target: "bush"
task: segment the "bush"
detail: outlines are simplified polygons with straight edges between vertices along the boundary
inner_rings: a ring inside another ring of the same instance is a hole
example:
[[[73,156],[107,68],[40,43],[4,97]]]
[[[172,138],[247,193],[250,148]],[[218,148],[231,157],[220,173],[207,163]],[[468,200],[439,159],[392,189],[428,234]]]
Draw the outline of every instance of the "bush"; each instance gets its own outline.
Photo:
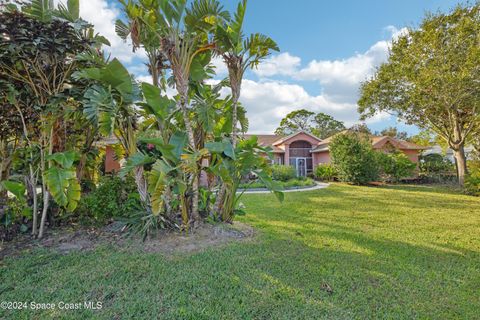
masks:
[[[76,211],[82,221],[87,223],[92,222],[99,224],[103,224],[114,218],[128,217],[142,208],[139,195],[137,191],[133,178],[127,178],[124,180],[116,176],[105,176],[100,179],[98,187],[93,191],[82,197]]]
[[[412,177],[416,168],[416,164],[409,160],[409,159],[404,153],[400,152],[389,153],[377,152],[377,158],[381,174],[383,180],[390,182],[397,182],[405,178]]]
[[[369,140],[356,133],[348,133],[335,136],[330,144],[330,150],[333,165],[338,169],[338,178],[342,181],[357,184],[366,184],[377,179],[379,173],[376,156]]]
[[[273,180],[282,181],[288,181],[288,180],[296,178],[296,171],[294,167],[293,166],[281,165],[272,165],[271,167]]]
[[[307,187],[315,185],[315,181],[310,178],[308,178],[302,177],[302,179],[294,178],[296,179],[291,179],[287,181],[283,181],[279,184],[284,188],[289,189],[287,188],[302,187]],[[239,185],[239,189],[261,189],[266,188],[265,184],[258,180],[248,183],[243,183]]]
[[[465,192],[470,195],[479,196],[480,196],[480,174],[471,174],[466,177],[465,182]]]
[[[473,160],[470,164],[469,168],[470,172],[468,176],[466,177],[465,182],[465,193],[470,194],[468,195],[480,196],[480,162],[475,161],[474,163]]]
[[[336,168],[333,165],[329,164],[319,164],[315,169],[314,175],[316,179],[322,180],[325,181],[331,181],[337,178],[338,173]]]
[[[455,169],[455,165],[445,157],[439,154],[431,154],[420,157],[419,167],[420,171],[420,175],[424,181],[428,182],[443,183],[449,183],[451,182],[456,183],[457,179]]]

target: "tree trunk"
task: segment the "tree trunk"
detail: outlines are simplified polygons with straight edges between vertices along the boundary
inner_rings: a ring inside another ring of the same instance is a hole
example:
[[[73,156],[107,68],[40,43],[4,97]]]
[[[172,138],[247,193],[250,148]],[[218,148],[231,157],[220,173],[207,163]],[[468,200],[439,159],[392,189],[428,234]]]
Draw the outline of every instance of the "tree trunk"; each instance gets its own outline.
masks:
[[[213,213],[217,216],[221,216],[222,215],[223,207],[224,200],[226,191],[226,187],[224,183],[220,182],[220,185],[214,205],[213,209]]]
[[[188,109],[188,85],[183,85],[178,88],[180,95],[180,105],[183,115],[186,129],[190,146],[195,153],[196,150],[196,146],[193,128],[190,121]],[[189,182],[192,187],[192,199],[191,218],[192,222],[199,221],[200,219],[198,203],[199,201],[199,183],[198,174],[195,172],[190,175]]]
[[[143,166],[139,166],[134,169],[135,180],[140,197],[141,201],[149,213],[150,211],[150,200],[147,188],[147,183],[144,176],[144,170]]]
[[[48,163],[48,167],[50,167],[50,161],[47,161],[45,155],[45,149],[48,145],[48,156],[52,155],[53,151],[53,129],[54,131],[53,125],[51,126],[49,137],[44,139],[45,143],[42,147],[41,154],[41,167],[42,181],[43,203],[42,213],[38,238],[40,239],[44,236],[45,223],[47,215],[49,205],[50,195],[47,189],[45,179],[45,175],[47,168],[46,164]]]
[[[239,80],[239,77],[235,71],[232,71],[230,76],[230,80],[232,97],[232,144],[234,148],[236,147],[238,138],[237,135],[238,135],[237,131],[238,113],[238,102],[240,94],[241,86],[241,76]]]
[[[29,185],[31,190],[33,203],[32,214],[33,219],[32,222],[32,236],[36,237],[38,230],[38,203],[37,188],[36,190],[37,184],[37,179],[35,176],[32,164],[29,164],[29,174],[30,176],[28,180]]]
[[[465,182],[465,176],[468,174],[466,157],[465,154],[464,149],[464,145],[459,146],[459,147],[454,149],[454,153],[456,162],[458,181],[461,186],[463,186]]]

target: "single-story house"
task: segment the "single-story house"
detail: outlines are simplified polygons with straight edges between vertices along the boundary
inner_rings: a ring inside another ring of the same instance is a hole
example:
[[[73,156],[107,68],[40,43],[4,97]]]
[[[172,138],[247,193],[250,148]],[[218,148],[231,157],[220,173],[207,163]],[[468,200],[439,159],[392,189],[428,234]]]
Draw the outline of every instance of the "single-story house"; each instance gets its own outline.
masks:
[[[314,168],[321,164],[327,164],[331,162],[329,145],[333,138],[333,136],[323,140],[305,131],[300,131],[285,137],[274,135],[257,135],[259,143],[263,146],[272,148],[274,157],[273,163],[278,164],[295,166],[298,176],[305,176],[313,172]],[[419,163],[419,154],[427,148],[410,142],[386,136],[371,136],[370,138],[374,149],[389,152],[392,150],[398,150],[406,154],[411,161],[415,163]],[[245,135],[246,139],[254,135]],[[338,134],[346,133],[345,131]]]
[[[306,131],[300,131],[287,136],[269,135],[260,134],[256,135],[260,145],[272,148],[274,157],[273,163],[285,165],[290,165],[296,168],[297,176],[306,176],[313,172],[314,168],[321,164],[329,164],[331,161],[330,156],[329,145],[334,136],[322,140]],[[373,148],[377,150],[383,150],[386,152],[393,150],[398,150],[406,154],[411,161],[415,163],[419,163],[419,156],[426,148],[407,141],[401,140],[387,136],[370,136]],[[116,138],[112,137],[107,139],[102,140],[99,145],[106,147],[105,172],[118,172],[121,166],[116,159],[112,145],[119,142]],[[243,137],[248,138],[254,135],[247,134]],[[340,134],[347,132],[343,130]]]

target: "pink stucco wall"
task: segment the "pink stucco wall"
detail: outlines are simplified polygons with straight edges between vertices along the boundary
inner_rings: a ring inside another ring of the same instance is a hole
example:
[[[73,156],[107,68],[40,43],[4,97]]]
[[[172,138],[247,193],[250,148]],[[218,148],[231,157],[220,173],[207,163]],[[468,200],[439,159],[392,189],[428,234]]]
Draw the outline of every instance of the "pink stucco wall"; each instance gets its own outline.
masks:
[[[319,144],[319,140],[309,135],[302,132],[284,141],[280,144],[279,144],[275,146],[279,148],[285,150],[284,157],[284,164],[288,165],[290,160],[290,156],[289,147],[292,142],[299,141],[306,141],[310,143],[314,147]],[[313,166],[315,166],[315,159],[311,159],[313,160]],[[312,158],[315,158],[314,154]]]
[[[314,153],[313,162],[314,167],[318,166],[320,164],[327,164],[331,162],[329,151],[325,151],[321,152],[318,152]]]
[[[419,151],[417,150],[400,150],[407,155],[411,162],[418,163],[419,161]]]

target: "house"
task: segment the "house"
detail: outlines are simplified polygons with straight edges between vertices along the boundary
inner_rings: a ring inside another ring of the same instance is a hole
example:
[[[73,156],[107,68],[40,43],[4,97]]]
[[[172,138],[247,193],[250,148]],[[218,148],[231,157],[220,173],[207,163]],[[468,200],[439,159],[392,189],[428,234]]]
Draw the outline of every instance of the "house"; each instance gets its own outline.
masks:
[[[329,145],[334,136],[324,139],[323,140],[305,131],[300,131],[285,137],[274,135],[256,135],[260,145],[273,148],[274,164],[290,165],[295,167],[298,176],[305,176],[313,172],[314,168],[321,164],[327,164],[331,162]],[[382,150],[386,152],[393,150],[397,150],[402,152],[407,155],[410,160],[415,163],[419,163],[419,154],[426,148],[407,141],[401,140],[387,136],[371,136],[370,139],[375,150]],[[246,139],[254,135],[245,135]],[[348,131],[344,131],[338,134],[346,133]]]
[[[439,145],[435,145],[422,153],[422,155],[437,154],[444,156],[446,156],[444,157],[450,161],[450,162],[455,163],[455,158],[454,151],[450,148],[445,149]],[[466,146],[464,149],[466,159],[471,161],[474,157],[475,150],[473,146]]]

